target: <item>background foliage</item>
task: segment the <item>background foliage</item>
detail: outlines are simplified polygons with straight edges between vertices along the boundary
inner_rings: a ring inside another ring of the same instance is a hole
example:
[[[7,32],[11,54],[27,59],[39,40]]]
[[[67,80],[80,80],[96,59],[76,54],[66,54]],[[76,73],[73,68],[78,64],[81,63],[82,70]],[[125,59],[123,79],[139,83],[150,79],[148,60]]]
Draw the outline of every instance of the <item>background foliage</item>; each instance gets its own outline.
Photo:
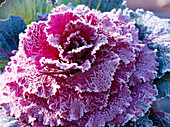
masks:
[[[117,9],[123,9],[121,10],[125,9],[126,5],[124,4],[124,0],[58,0],[58,4],[66,4],[66,6],[69,2],[72,3],[73,6],[75,6],[79,4],[83,4],[90,7],[91,9],[95,9],[99,10],[103,12],[110,11],[114,8]]]
[[[52,9],[52,5],[45,0],[7,0],[5,4],[3,4],[3,5],[0,9],[0,19],[4,19],[8,18],[8,16],[9,14],[14,15],[18,15],[22,16],[26,23],[26,25],[30,24],[33,21],[35,21],[37,12],[39,12],[41,14],[45,12],[47,12],[51,10]]]

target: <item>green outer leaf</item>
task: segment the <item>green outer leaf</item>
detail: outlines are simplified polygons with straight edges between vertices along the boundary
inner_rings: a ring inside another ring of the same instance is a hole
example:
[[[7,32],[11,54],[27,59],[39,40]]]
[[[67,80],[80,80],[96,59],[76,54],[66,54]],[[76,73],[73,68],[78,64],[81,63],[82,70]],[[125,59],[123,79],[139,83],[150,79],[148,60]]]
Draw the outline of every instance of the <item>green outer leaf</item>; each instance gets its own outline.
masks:
[[[22,16],[25,21],[26,21],[26,25],[30,24],[31,22],[36,20],[36,15],[38,11],[41,15],[43,12],[47,12],[51,10],[52,10],[52,6],[51,4],[46,2],[46,0],[7,0],[5,4],[3,4],[3,5],[0,9],[0,19],[6,19],[8,16],[8,14],[14,15],[18,15]]]
[[[158,114],[156,113],[150,113],[149,118],[150,119],[151,119],[153,123],[153,127],[169,127],[170,125],[170,121],[167,119],[170,119],[170,115],[166,113],[162,112],[160,112]],[[160,114],[160,113],[161,113],[161,117]],[[163,118],[164,117],[166,118]]]
[[[0,70],[2,73],[5,66],[7,63],[1,63],[0,61]]]
[[[169,109],[170,105],[170,96],[165,96],[167,97],[162,97],[152,102],[153,107],[154,109],[168,113],[170,113],[170,107]]]
[[[6,19],[0,20],[0,69],[2,72],[5,65],[6,65],[10,58],[10,56],[15,55],[11,52],[14,50],[17,50],[18,49],[19,37],[19,33],[23,32],[25,30],[26,26],[25,27],[25,22],[22,18],[21,16],[14,16],[8,15],[8,19]]]
[[[71,2],[73,6],[77,6],[79,4],[83,4],[90,7],[91,9],[95,9],[99,10],[103,12],[108,11],[112,11],[110,10],[115,9],[119,10],[117,9],[122,9],[122,10],[126,8],[126,6],[124,0],[58,0],[58,4],[61,5],[59,4],[63,4],[67,5],[70,1]]]
[[[158,94],[157,98],[159,98],[169,96],[170,98],[170,72],[168,72],[164,74],[164,76],[159,79],[160,78],[158,78],[154,80],[154,84],[156,84],[158,90]]]
[[[157,61],[159,62],[159,66],[158,75],[159,78],[164,75],[164,73],[168,72],[169,71],[170,73],[170,19],[161,19],[153,14],[152,12],[145,12],[141,9],[137,9],[136,12],[134,12],[130,11],[129,14],[132,19],[135,19],[137,28],[139,28],[139,37],[143,42],[148,43],[149,48],[154,49],[152,50],[157,49],[157,57],[158,55]]]
[[[143,117],[141,117],[135,121],[130,121],[123,126],[121,127],[169,127],[170,123],[170,114],[166,113],[167,112],[162,112],[151,109],[150,111],[146,113]]]
[[[136,121],[131,121],[127,123],[125,123],[127,124],[122,127],[153,127],[153,122],[148,118],[148,114],[146,114],[146,115],[140,118]]]

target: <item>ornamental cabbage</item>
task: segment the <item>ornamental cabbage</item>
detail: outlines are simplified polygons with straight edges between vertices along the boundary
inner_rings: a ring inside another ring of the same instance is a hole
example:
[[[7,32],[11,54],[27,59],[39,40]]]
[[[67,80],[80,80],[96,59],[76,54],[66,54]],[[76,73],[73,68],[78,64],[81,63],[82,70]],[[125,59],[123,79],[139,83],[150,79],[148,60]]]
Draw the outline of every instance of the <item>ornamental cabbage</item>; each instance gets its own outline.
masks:
[[[113,10],[110,12],[102,12],[95,10],[91,10],[87,7],[80,5],[73,9],[62,5],[53,10],[49,16],[47,21],[34,22],[28,26],[24,33],[20,34],[19,50],[11,58],[11,60],[6,67],[4,72],[1,76],[1,81],[0,105],[12,116],[14,116],[20,120],[34,126],[70,126],[74,127],[79,126],[93,127],[104,126],[106,122],[117,124],[125,123],[129,120],[135,120],[148,110],[144,106],[149,105],[150,99],[154,97],[156,91],[150,80],[155,78],[158,63],[156,61],[156,52],[150,49],[138,39],[138,29],[135,28],[135,22],[129,19],[119,10]]]

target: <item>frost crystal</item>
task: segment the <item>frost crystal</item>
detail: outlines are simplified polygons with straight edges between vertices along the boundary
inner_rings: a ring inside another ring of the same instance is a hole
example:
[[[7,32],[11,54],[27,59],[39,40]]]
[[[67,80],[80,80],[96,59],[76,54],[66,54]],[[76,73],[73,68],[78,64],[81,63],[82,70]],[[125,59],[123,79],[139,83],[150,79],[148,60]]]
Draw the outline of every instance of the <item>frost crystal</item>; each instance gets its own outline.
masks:
[[[5,69],[5,72],[0,76],[1,80],[0,95],[0,105],[9,113],[22,121],[35,126],[41,126],[45,125],[50,126],[90,126],[88,127],[104,126],[106,122],[110,122],[114,124],[120,124],[127,121],[128,116],[131,116],[129,120],[138,118],[146,109],[140,104],[148,105],[155,92],[154,88],[150,84],[150,80],[155,78],[157,66],[155,51],[151,50],[138,39],[138,31],[135,27],[134,21],[130,20],[119,11],[112,10],[111,12],[100,13],[100,11],[92,10],[84,6],[78,6],[72,9],[62,5],[52,11],[48,18],[48,21],[41,21],[29,25],[25,33],[20,34],[20,38],[19,49],[15,56],[11,57],[11,61]]]

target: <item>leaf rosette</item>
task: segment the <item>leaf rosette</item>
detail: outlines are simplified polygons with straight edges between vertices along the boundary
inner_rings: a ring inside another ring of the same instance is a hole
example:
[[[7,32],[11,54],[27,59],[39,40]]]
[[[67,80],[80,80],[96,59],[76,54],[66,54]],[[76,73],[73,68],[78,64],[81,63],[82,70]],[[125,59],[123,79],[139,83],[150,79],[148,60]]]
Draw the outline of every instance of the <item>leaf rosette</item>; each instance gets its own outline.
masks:
[[[49,14],[48,21],[40,21],[37,23],[33,22],[20,36],[19,49],[8,64],[4,72],[1,76],[1,86],[0,103],[9,114],[18,118],[22,121],[35,126],[95,126],[104,126],[107,121],[113,124],[120,124],[132,119],[136,119],[148,110],[150,100],[155,94],[155,90],[151,84],[151,79],[155,78],[158,63],[156,61],[156,52],[150,49],[138,39],[138,31],[135,27],[135,22],[129,19],[119,10],[113,10],[110,12],[102,12],[90,9],[82,5],[72,9],[63,5],[55,9]]]

